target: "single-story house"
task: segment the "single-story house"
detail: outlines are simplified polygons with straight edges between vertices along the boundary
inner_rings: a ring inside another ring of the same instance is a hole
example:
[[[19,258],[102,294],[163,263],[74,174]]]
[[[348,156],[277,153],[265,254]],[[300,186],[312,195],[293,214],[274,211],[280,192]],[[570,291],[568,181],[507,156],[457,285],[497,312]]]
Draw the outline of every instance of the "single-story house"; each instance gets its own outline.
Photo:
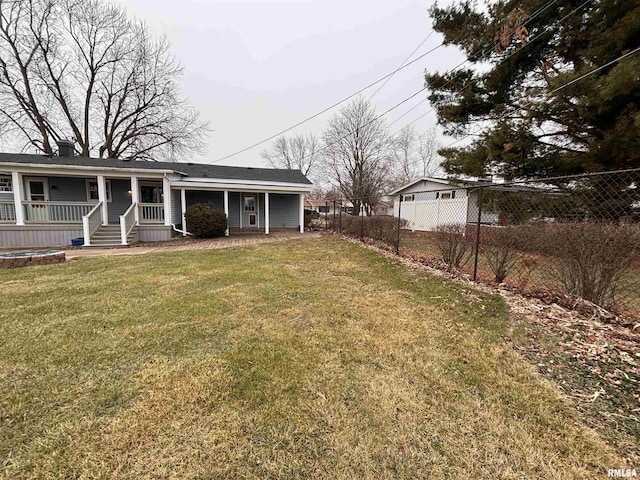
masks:
[[[211,203],[227,215],[229,228],[225,234],[241,231],[269,232],[278,229],[293,229],[304,232],[304,197],[310,193],[313,184],[298,170],[238,167],[191,163],[132,161],[74,156],[73,143],[59,142],[59,155],[0,153],[0,248],[70,245],[72,239],[82,237],[84,246],[127,245],[136,241],[162,241],[171,239],[176,232],[186,236],[189,228],[184,215],[188,206],[198,203]]]
[[[341,204],[340,200],[335,201],[331,200],[317,199],[305,199],[305,210],[323,215],[339,215],[341,208],[343,213],[350,214],[353,209],[353,204],[349,201],[343,199]]]
[[[456,181],[432,177],[422,177],[390,193],[394,196],[394,216],[399,216],[409,222],[409,226],[412,230],[433,231],[442,225],[476,223],[478,219],[478,189],[472,188],[488,182]],[[483,210],[480,219],[482,224],[497,225],[500,219],[497,212]]]
[[[332,204],[324,200],[312,199],[305,199],[305,211],[321,214],[327,214],[332,208]]]
[[[394,213],[394,197],[391,195],[382,195],[373,207],[373,215],[381,215],[392,216]]]

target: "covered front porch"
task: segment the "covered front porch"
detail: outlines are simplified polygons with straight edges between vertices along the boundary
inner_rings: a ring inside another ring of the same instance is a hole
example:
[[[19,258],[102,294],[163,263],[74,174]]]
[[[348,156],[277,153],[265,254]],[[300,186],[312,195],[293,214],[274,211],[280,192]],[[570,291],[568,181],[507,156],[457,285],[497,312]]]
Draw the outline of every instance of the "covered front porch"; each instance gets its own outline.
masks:
[[[0,174],[0,229],[4,232],[0,241],[0,247],[22,243],[60,245],[69,244],[72,238],[84,237],[84,245],[90,245],[100,229],[104,230],[104,244],[128,244],[136,240],[148,241],[171,239],[170,218],[165,215],[165,211],[170,211],[170,196],[164,199],[163,191],[170,188],[168,178],[155,176],[89,175],[85,174],[69,175],[13,172]]]
[[[153,224],[164,223],[163,182],[159,180],[134,177],[128,179],[101,177],[24,176],[18,176],[9,184],[13,191],[13,196],[3,195],[0,199],[0,222],[13,223],[19,225],[45,223],[82,223],[82,218],[102,202],[101,217],[104,224],[118,224],[121,217],[134,203],[138,206],[140,222]]]
[[[39,172],[22,172],[0,173],[0,247],[51,245],[70,245],[73,238],[83,238],[83,246],[105,246],[128,245],[137,241],[157,241],[168,240],[177,232],[187,237],[189,228],[184,215],[189,206],[199,203],[207,203],[224,212],[229,220],[226,235],[235,232],[257,232],[268,234],[272,231],[287,230],[304,231],[304,193],[276,186],[271,189],[250,185],[214,186],[175,182],[167,175],[150,173],[144,176],[107,173],[90,176],[86,171],[75,174],[43,174]]]
[[[227,236],[231,232],[263,232],[268,235],[271,231],[284,230],[304,230],[304,194],[273,191],[251,191],[192,188],[172,189],[173,196],[174,214],[173,223],[179,226],[185,236],[189,230],[184,214],[189,206],[202,203],[211,205],[215,208],[225,212],[228,220]],[[176,214],[176,205],[180,207],[180,216]]]

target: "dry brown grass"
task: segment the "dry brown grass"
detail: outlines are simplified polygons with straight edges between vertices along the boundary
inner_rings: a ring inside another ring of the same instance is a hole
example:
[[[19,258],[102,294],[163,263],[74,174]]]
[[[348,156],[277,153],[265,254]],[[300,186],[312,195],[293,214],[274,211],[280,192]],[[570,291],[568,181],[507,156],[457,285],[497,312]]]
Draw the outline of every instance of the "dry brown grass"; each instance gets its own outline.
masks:
[[[0,272],[0,287],[9,284],[12,293],[0,299],[0,455],[4,477],[31,478],[589,478],[617,465],[618,459],[594,433],[584,426],[552,385],[543,381],[502,342],[508,311],[501,299],[414,272],[362,248],[336,240],[312,240],[226,250],[73,261],[69,264]]]

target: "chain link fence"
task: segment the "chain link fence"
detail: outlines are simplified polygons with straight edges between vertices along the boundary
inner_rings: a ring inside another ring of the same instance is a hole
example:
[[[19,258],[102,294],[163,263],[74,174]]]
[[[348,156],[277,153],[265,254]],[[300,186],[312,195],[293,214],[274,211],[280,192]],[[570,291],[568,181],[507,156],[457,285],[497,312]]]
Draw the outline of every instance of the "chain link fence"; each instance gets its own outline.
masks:
[[[631,321],[640,320],[640,169],[560,177],[520,182],[498,183],[432,179],[416,182],[394,195],[345,200],[341,199],[326,200],[321,211],[311,215],[311,225],[352,236],[383,243],[396,252],[437,268],[469,276],[472,280],[496,284],[572,307],[578,301],[600,307]]]

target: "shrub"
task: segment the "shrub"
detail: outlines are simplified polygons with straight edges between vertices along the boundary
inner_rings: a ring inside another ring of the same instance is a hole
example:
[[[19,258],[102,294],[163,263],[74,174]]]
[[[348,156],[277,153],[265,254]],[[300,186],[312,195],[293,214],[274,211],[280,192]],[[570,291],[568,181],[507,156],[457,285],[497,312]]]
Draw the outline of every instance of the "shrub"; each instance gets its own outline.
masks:
[[[408,221],[390,216],[360,216],[342,215],[342,230],[345,234],[362,238],[367,237],[391,245],[396,245],[398,238],[398,226],[401,230],[406,228]]]
[[[319,218],[319,214],[317,212],[313,212],[306,210],[305,209],[304,216],[304,225],[305,231],[316,230],[317,222]]]
[[[443,262],[450,268],[459,268],[464,266],[469,260],[473,252],[473,245],[466,240],[465,233],[466,228],[465,224],[445,224],[436,228],[436,242]]]
[[[553,250],[557,259],[552,266],[552,273],[566,293],[577,296],[600,305],[614,305],[616,291],[620,286],[624,275],[631,266],[640,251],[640,233],[636,227],[629,225],[621,225],[609,223],[574,223],[553,226],[546,229],[546,242]]]
[[[188,231],[198,237],[210,238],[224,235],[228,225],[226,215],[221,211],[215,208],[210,204],[199,203],[191,206],[186,209],[185,215]]]
[[[491,229],[485,241],[484,254],[489,267],[494,275],[495,282],[502,283],[515,266],[520,256],[519,249],[522,243],[521,238],[521,230],[517,227],[498,228]]]

